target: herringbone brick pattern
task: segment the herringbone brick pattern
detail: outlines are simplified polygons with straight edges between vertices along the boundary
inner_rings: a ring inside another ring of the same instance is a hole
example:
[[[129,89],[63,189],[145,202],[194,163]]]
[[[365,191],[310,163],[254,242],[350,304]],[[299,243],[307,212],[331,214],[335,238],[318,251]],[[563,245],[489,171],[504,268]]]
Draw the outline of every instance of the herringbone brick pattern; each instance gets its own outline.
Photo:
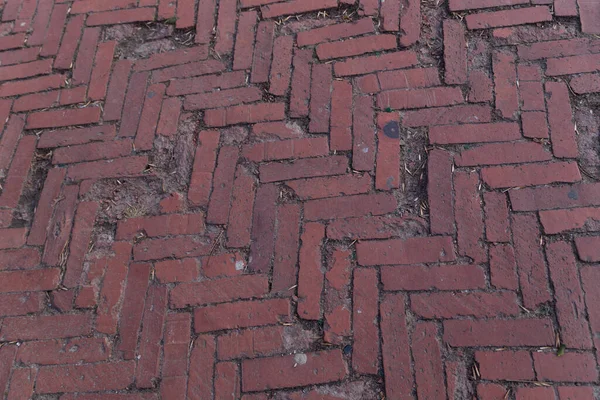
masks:
[[[600,398],[598,361],[600,344],[600,142],[600,1],[589,0],[5,0],[0,25],[0,392],[6,399],[117,400],[150,399],[337,400],[380,399],[483,400],[588,400]]]

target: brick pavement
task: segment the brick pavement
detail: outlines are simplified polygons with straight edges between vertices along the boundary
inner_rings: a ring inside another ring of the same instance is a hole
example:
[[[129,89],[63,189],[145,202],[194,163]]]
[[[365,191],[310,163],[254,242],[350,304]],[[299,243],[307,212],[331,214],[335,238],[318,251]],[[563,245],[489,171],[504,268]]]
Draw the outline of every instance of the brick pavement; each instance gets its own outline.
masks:
[[[378,399],[587,400],[600,398],[598,363],[600,344],[600,147],[600,2],[583,0],[5,0],[0,25],[0,391],[5,399],[116,400],[150,399],[337,400]]]

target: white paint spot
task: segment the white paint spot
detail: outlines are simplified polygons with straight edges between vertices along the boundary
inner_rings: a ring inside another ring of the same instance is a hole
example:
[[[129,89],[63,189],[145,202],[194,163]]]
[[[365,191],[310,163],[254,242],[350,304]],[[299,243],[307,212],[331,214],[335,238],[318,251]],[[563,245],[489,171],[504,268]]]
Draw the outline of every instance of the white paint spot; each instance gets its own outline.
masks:
[[[235,269],[238,271],[243,270],[245,267],[245,265],[243,261],[241,260],[237,260],[235,264]]]
[[[302,353],[299,353],[294,356],[294,360],[298,365],[302,365],[306,364],[307,360],[307,358],[306,354]]]

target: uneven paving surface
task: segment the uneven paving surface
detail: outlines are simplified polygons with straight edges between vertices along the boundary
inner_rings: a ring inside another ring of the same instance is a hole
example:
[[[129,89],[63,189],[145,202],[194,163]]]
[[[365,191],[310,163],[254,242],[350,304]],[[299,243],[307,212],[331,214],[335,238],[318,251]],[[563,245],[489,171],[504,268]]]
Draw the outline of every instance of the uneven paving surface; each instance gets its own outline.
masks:
[[[600,2],[588,0],[197,0],[6,0],[2,10],[0,48],[0,394],[7,399],[136,399],[353,400],[372,399],[589,400],[599,398],[600,296],[600,206]]]

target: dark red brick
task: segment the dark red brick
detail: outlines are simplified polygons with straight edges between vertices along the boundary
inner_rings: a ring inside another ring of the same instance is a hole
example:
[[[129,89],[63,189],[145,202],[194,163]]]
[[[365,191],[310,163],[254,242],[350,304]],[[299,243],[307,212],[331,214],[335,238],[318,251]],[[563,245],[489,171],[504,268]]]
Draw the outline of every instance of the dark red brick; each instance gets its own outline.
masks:
[[[536,377],[533,368],[533,361],[529,352],[525,351],[476,351],[475,358],[479,366],[479,371],[482,378],[490,380],[532,380]]]
[[[26,129],[34,129],[60,127],[89,124],[98,122],[100,118],[101,107],[91,107],[79,109],[71,109],[35,112],[28,115]]]
[[[199,262],[193,258],[183,258],[185,259],[173,260],[167,260],[155,263],[155,271],[157,279],[161,282],[188,282],[197,280],[200,274]]]
[[[300,206],[295,204],[280,205],[277,209],[277,232],[275,236],[274,250],[273,271],[271,290],[273,292],[280,292],[287,294],[293,291],[297,278],[297,266],[300,230]]]
[[[263,185],[258,188],[255,200],[255,207],[252,222],[252,227],[250,253],[250,259],[248,267],[251,271],[266,272],[270,270],[272,257],[274,249],[274,244],[276,216],[276,204],[280,192],[278,187],[274,185]]]
[[[98,49],[96,53],[94,69],[92,71],[88,91],[88,95],[91,100],[101,100],[106,97],[107,89],[111,71],[114,53],[116,46],[116,42],[111,41],[98,44]]]
[[[308,115],[309,111],[310,88],[311,70],[310,60],[312,59],[312,50],[296,50],[293,59],[293,68],[291,92],[290,102],[289,106],[290,116],[295,118]]]
[[[253,10],[240,13],[233,60],[233,70],[250,69],[252,65],[252,58],[254,50],[254,39],[257,22],[257,12]]]
[[[111,25],[138,22],[154,21],[155,17],[155,8],[136,8],[134,9],[129,9],[109,11],[91,14],[87,19],[86,24],[88,26]]]
[[[369,18],[362,18],[358,20],[350,23],[336,24],[319,28],[312,29],[298,33],[297,38],[298,46],[308,46],[317,44],[328,41],[332,41],[374,32],[373,21]]]
[[[245,247],[250,245],[252,221],[252,207],[255,197],[256,185],[252,175],[242,167],[238,165],[233,187],[231,211],[229,217],[229,222],[227,228],[227,243],[228,247]]]
[[[110,353],[110,346],[107,339],[103,338],[75,338],[63,340],[56,339],[52,340],[23,342],[19,348],[17,355],[17,360],[22,363],[27,364],[54,365],[57,364],[65,364],[88,363],[108,360]]]
[[[449,19],[444,21],[443,25],[444,37],[444,56],[445,74],[444,79],[447,84],[464,84],[467,80],[467,49],[465,37],[465,29],[463,24],[456,20]]]
[[[331,100],[332,69],[330,64],[313,64],[312,68],[311,79],[310,110],[310,118],[309,129],[311,133],[325,133],[329,131],[330,104]]]
[[[115,63],[107,92],[103,113],[103,117],[104,121],[111,121],[120,120],[122,109],[124,103],[127,85],[128,80],[132,65],[132,62],[128,60],[120,60]]]
[[[379,108],[405,109],[418,108],[447,106],[464,102],[462,93],[458,88],[450,87],[431,87],[433,88],[400,90],[394,90],[381,92],[377,97],[377,104]]]
[[[399,42],[401,46],[407,47],[417,42],[420,38],[421,26],[421,3],[417,0],[408,0],[401,9],[400,22],[400,31],[401,33]]]
[[[17,316],[40,312],[44,309],[45,295],[41,292],[37,293],[27,292],[23,292],[17,293],[0,294],[0,316],[4,317],[9,316]]]
[[[135,64],[135,71],[146,71],[182,64],[204,60],[207,58],[208,54],[206,47],[202,46],[195,47],[187,47],[182,49],[169,51],[152,55],[146,59],[137,60]]]
[[[269,83],[269,92],[277,96],[282,96],[286,94],[290,85],[293,44],[293,36],[280,36],[275,39],[273,50],[273,62],[271,67]]]
[[[595,382],[598,378],[598,372],[596,366],[595,359],[592,353],[579,353],[567,352],[558,358],[554,353],[540,352],[533,353],[535,369],[539,380],[544,381],[550,380],[555,381],[578,382]]]
[[[120,177],[141,175],[148,164],[148,158],[145,156],[130,156],[112,160],[88,162],[79,164],[68,168],[67,177],[72,180],[97,179],[109,177],[113,178]]]
[[[575,207],[600,205],[598,201],[600,194],[600,185],[594,184],[576,184],[572,185],[567,185],[551,187],[525,188],[515,191],[509,191],[513,211],[529,211],[550,209],[557,208],[570,208]]]
[[[151,265],[142,263],[130,263],[127,273],[127,284],[123,296],[121,312],[119,320],[119,332],[120,342],[115,348],[124,359],[134,359],[140,328],[149,282],[150,271]]]
[[[304,219],[311,221],[325,219],[330,219],[356,217],[366,215],[379,215],[393,212],[397,206],[397,202],[395,198],[392,194],[382,193],[371,194],[337,197],[324,199],[312,200],[305,203],[304,210]]]
[[[353,369],[360,373],[376,374],[379,369],[379,329],[377,321],[378,309],[377,297],[378,299],[377,270],[361,268],[354,270],[353,324],[354,339],[352,363]]]
[[[452,200],[452,173],[453,159],[451,153],[438,149],[434,149],[429,153],[428,160],[428,184],[427,188],[429,200],[429,206],[431,210],[430,216],[431,232],[434,234],[450,234],[454,233],[454,210]]]
[[[487,12],[475,14],[471,14],[466,17],[466,21],[468,29],[485,29],[490,28],[535,23],[553,20],[548,7],[540,6],[537,7],[529,7],[491,12]]]
[[[283,103],[256,103],[249,105],[238,105],[232,107],[208,110],[205,113],[205,123],[209,126],[218,127],[243,123],[254,123],[258,122],[283,120],[285,116],[285,107]]]
[[[264,83],[268,81],[269,77],[269,72],[271,65],[271,61],[273,50],[275,23],[274,21],[261,21],[258,25],[256,35],[256,43],[254,51],[252,67],[251,80],[252,83]],[[233,0],[234,8],[235,6],[235,0]]]
[[[88,84],[90,79],[93,65],[94,55],[97,48],[100,34],[100,28],[85,28],[77,50],[77,58],[73,68],[72,81],[74,85],[84,84]],[[90,19],[86,22],[90,25]]]
[[[555,234],[570,230],[587,228],[588,224],[592,224],[596,221],[600,221],[600,209],[596,208],[589,208],[584,208],[564,209],[556,210],[540,211],[540,220],[546,234]]]
[[[414,351],[415,373],[415,377],[417,392],[418,396],[422,398],[443,398],[445,395],[443,363],[442,365],[440,344],[437,337],[438,331],[437,325],[432,322],[418,322],[412,335],[412,347]]]
[[[407,229],[415,229],[415,231],[425,231],[424,226],[424,221],[419,218],[410,216],[399,217],[393,216],[370,216],[354,218],[340,219],[329,222],[327,232],[328,237],[335,240],[348,239],[383,239],[401,235]]]
[[[0,97],[7,97],[57,88],[64,86],[66,77],[63,75],[56,74],[52,75],[46,75],[41,77],[18,81],[6,82],[0,85]]]
[[[521,115],[523,131],[523,136],[531,138],[548,138],[548,128],[546,118],[546,113],[542,112],[523,112]]]
[[[216,31],[215,33],[216,39],[214,50],[219,54],[230,54],[233,49],[236,20],[236,0],[225,0],[219,2]],[[192,15],[193,13],[193,2],[192,5]],[[205,11],[210,12],[208,8]]]
[[[317,46],[316,51],[320,60],[324,60],[361,55],[367,53],[393,49],[397,48],[396,38],[394,35],[388,34],[380,34],[382,35],[370,36],[365,36],[360,38],[350,39],[340,42],[323,43]]]
[[[0,270],[23,269],[31,269],[40,264],[41,258],[39,250],[35,248],[22,248],[24,249],[12,250],[0,250]],[[18,229],[24,236],[25,234],[25,229]]]
[[[4,341],[23,340],[36,340],[62,338],[82,336],[90,334],[92,327],[92,319],[90,314],[73,314],[71,315],[59,315],[11,317],[4,318],[0,335],[0,340]]]
[[[509,211],[505,194],[494,192],[486,192],[484,195],[485,213],[486,239],[491,242],[506,242],[510,241]]]
[[[597,246],[600,241],[600,237],[591,236],[589,237],[579,237],[575,239],[575,242],[580,259],[587,262],[595,262],[600,261],[600,252]]]
[[[315,352],[306,354],[302,353],[280,357],[243,360],[242,365],[242,387],[244,391],[253,391],[300,386],[331,382],[343,379],[348,373],[347,367],[339,349]]]
[[[490,319],[488,320],[448,320],[444,321],[444,340],[452,346],[552,346],[555,339],[551,320],[547,319],[528,319],[508,320]]]
[[[304,13],[324,9],[337,7],[337,0],[294,0],[281,4],[269,4],[261,7],[261,11],[263,18],[269,18],[278,17],[283,15]]]
[[[352,169],[360,171],[371,171],[374,169],[376,140],[376,128],[374,122],[373,98],[370,96],[358,96],[354,98],[353,121],[353,140]]]
[[[460,255],[471,257],[475,263],[485,262],[487,258],[485,251],[482,245],[484,233],[483,213],[479,188],[479,179],[478,174],[463,172],[454,173],[455,200],[454,211],[456,222],[458,251]]]
[[[431,143],[442,144],[455,144],[460,143],[483,142],[508,141],[519,139],[521,136],[519,127],[516,123],[502,122],[497,123],[481,124],[450,125],[442,126],[434,126],[429,129],[429,138]]]
[[[221,61],[215,60],[205,60],[207,61],[202,61],[187,63],[153,71],[152,78],[153,83],[164,82],[178,78],[186,78],[217,73],[225,70],[225,66]]]
[[[378,127],[377,136],[378,149],[377,151],[375,187],[379,190],[388,190],[399,188],[401,179],[400,170],[401,159],[400,158],[400,141],[399,136],[400,128],[399,117],[393,113],[379,113],[377,117],[377,123]],[[394,137],[393,131],[396,130],[398,137]],[[393,134],[388,134],[385,130],[391,130]]]
[[[321,305],[321,293],[323,289],[324,276],[321,262],[322,254],[321,245],[325,235],[325,229],[323,225],[318,223],[306,223],[301,237],[302,245],[299,252],[298,296],[298,313],[301,318],[306,319],[316,320],[320,319],[322,315]]]
[[[346,175],[331,177],[322,177],[291,181],[287,182],[287,186],[294,190],[295,194],[304,200],[359,194],[369,192],[372,184],[371,179],[367,174],[360,175],[355,174],[351,175]]]
[[[356,244],[358,264],[362,265],[409,264],[445,261],[453,261],[455,257],[452,240],[448,237],[438,236],[440,237],[421,238],[397,239],[382,241],[364,241]]]
[[[581,180],[581,175],[577,163],[573,162],[552,162],[550,163],[535,163],[516,166],[506,166],[488,167],[482,169],[482,177],[484,182],[492,188],[499,188],[541,185],[560,182],[576,182]]]
[[[268,278],[264,275],[241,275],[241,276],[194,283],[183,283],[179,284],[172,289],[170,293],[170,304],[171,308],[185,308],[189,306],[201,306],[213,303],[220,303],[262,296],[268,292]]]
[[[381,90],[400,89],[413,89],[423,87],[437,86],[441,84],[439,77],[438,70],[434,68],[413,68],[415,69],[397,70],[379,72],[377,75]]]
[[[361,75],[373,72],[380,71],[390,70],[409,67],[418,63],[416,55],[413,51],[401,51],[399,52],[389,53],[378,56],[374,56],[360,57],[348,60],[337,62],[334,65],[334,71],[337,76],[344,76]]]
[[[63,181],[66,175],[66,170],[62,168],[54,168],[49,171],[42,190],[32,226],[28,236],[27,243],[30,245],[43,245],[46,239],[46,234],[48,226],[54,207],[56,199],[58,198]]]
[[[434,289],[445,290],[461,290],[483,288],[485,287],[485,276],[483,270],[475,265],[452,265],[450,266],[434,266],[430,267],[412,266],[393,266],[381,268],[381,278],[384,290],[430,290]]]
[[[288,320],[290,313],[290,307],[289,300],[285,299],[271,299],[262,301],[255,300],[221,304],[202,308],[197,308],[194,313],[194,328],[197,333],[208,332],[226,329],[233,329],[274,324]]]
[[[511,142],[509,143],[499,143],[487,144],[467,149],[461,152],[459,157],[456,158],[456,164],[460,166],[494,165],[501,164],[523,163],[539,161],[548,161],[552,158],[551,154],[544,149],[542,145],[534,142]]]
[[[548,116],[553,153],[557,157],[562,157],[575,158],[578,154],[578,148],[575,136],[575,127],[572,121],[572,111],[570,105],[569,94],[565,83],[559,82],[546,82],[546,91],[548,95]]]
[[[195,43],[205,44],[208,45],[213,37],[215,16],[215,13],[217,9],[215,0],[200,0],[198,3],[198,8],[196,24],[196,28]]]
[[[52,9],[52,13],[45,33],[40,38],[40,43],[37,44],[43,44],[40,54],[42,57],[57,55],[58,50],[69,7],[69,4],[56,4]]]
[[[215,131],[200,131],[198,138],[198,146],[196,151],[190,185],[188,191],[188,199],[192,205],[200,206],[204,206],[208,205],[210,192],[212,187],[213,173],[216,164],[217,150],[219,144],[220,134]]]
[[[135,363],[132,361],[120,361],[122,362],[110,363],[87,364],[77,365],[53,366],[41,367],[37,377],[35,391],[40,394],[49,393],[78,392],[105,390],[112,390],[125,389],[133,382],[134,378]]]
[[[468,293],[460,293],[441,292],[437,293],[417,294],[411,296],[411,307],[414,312],[424,318],[453,318],[467,316],[479,318],[513,315],[518,315],[520,311],[515,293],[511,292],[483,293],[474,292]]]
[[[292,164],[273,163],[260,166],[260,176],[261,182],[273,182],[312,177],[334,175],[340,175],[346,172],[348,166],[348,162],[345,156],[338,155],[328,157],[309,159],[302,159],[298,160]]]
[[[546,74],[550,76],[554,76],[589,72],[593,72],[597,71],[600,60],[600,54],[586,54],[582,55],[578,55],[567,57],[555,58],[551,58],[547,60]],[[561,83],[557,83],[556,86]]]

